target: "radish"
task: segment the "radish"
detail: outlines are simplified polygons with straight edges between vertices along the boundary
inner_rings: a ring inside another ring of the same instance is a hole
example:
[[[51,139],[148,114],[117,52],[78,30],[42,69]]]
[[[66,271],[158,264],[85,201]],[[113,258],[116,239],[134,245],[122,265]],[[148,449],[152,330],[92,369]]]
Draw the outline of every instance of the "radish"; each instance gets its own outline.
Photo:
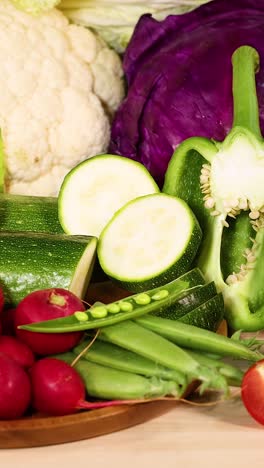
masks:
[[[8,356],[15,361],[24,368],[28,368],[32,366],[35,360],[34,354],[30,348],[25,343],[21,341],[17,338],[10,336],[6,336],[2,335],[0,338],[0,352]]]
[[[3,290],[0,286],[0,315],[3,310],[4,308],[4,295]]]
[[[34,353],[43,356],[64,352],[73,348],[80,340],[83,334],[82,332],[76,332],[48,334],[31,332],[17,328],[18,326],[72,315],[76,311],[84,311],[85,308],[82,302],[76,295],[65,289],[59,288],[52,288],[35,291],[27,295],[18,305],[15,312],[15,317],[16,335],[31,348]]]
[[[2,313],[4,308],[4,296],[2,288],[0,286],[0,317]],[[3,330],[2,322],[0,320],[0,335],[2,334]]]
[[[5,309],[3,310],[1,315],[0,316],[0,325],[2,328],[2,334],[11,336],[15,336],[16,332],[14,320],[15,312],[15,308],[10,308],[12,309]]]
[[[42,413],[50,415],[59,416],[72,414],[82,409],[88,410],[124,404],[136,403],[138,401],[132,400],[119,400],[99,402],[92,403],[85,400],[86,389],[82,379],[76,370],[67,363],[56,358],[46,357],[35,362],[30,371],[32,390],[32,402],[34,409]]]
[[[23,368],[15,361],[4,354],[0,352],[0,419],[5,420],[17,419],[23,416],[29,406],[31,397],[31,386],[29,377]]]

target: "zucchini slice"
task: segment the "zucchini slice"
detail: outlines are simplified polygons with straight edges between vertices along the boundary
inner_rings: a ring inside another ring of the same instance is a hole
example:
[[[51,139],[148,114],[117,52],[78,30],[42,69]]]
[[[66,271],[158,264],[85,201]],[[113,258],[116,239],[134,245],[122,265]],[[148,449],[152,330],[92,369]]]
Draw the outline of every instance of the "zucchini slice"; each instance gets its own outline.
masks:
[[[206,284],[197,286],[193,288],[191,292],[188,292],[170,306],[165,309],[159,310],[152,314],[160,317],[167,318],[173,320],[179,320],[187,314],[191,313],[191,312],[217,295],[216,287],[214,281]]]
[[[59,209],[59,219],[65,233],[72,234],[92,235],[98,237],[105,226],[114,214],[117,211],[128,202],[136,197],[159,192],[158,186],[146,168],[140,163],[121,156],[107,154],[95,156],[79,164],[68,173],[63,182],[60,190],[58,199]]]
[[[103,231],[99,239],[97,252],[99,261],[102,268],[111,279],[117,282],[125,289],[132,292],[139,292],[165,284],[189,270],[201,242],[202,234],[198,221],[189,207],[182,199],[160,193],[139,197],[129,202],[114,215]]]
[[[218,292],[218,294],[211,298],[207,301],[197,307],[185,315],[179,318],[178,321],[201,328],[206,329],[213,331],[216,331],[224,317],[224,302],[222,294]]]
[[[60,235],[43,233],[21,232],[0,232],[0,248],[1,252],[0,261],[0,283],[3,288],[6,302],[12,306],[16,306],[26,295],[35,290],[58,287],[68,289],[81,298],[84,298],[91,276],[96,255],[97,241],[96,237],[82,236],[69,236],[64,234]]]

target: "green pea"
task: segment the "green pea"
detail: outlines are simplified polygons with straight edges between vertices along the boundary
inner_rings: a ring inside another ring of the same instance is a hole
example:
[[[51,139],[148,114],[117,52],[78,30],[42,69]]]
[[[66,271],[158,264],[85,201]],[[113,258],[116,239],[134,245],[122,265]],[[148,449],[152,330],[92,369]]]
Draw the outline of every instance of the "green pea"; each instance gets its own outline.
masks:
[[[151,301],[151,299],[149,295],[145,293],[142,293],[135,297],[135,302],[139,305],[146,305],[150,303]]]
[[[108,315],[106,307],[101,306],[97,306],[91,309],[90,308],[90,312],[93,318],[103,318],[107,316]]]
[[[121,311],[126,312],[132,311],[133,310],[133,306],[130,302],[124,301],[122,302],[120,302],[120,307]]]
[[[78,311],[74,313],[74,314],[76,318],[79,322],[87,322],[85,321],[89,320],[88,314],[86,312]]]
[[[170,293],[166,290],[165,289],[161,290],[157,292],[152,296],[152,300],[158,301],[166,298],[169,294]]]
[[[112,313],[113,314],[119,313],[120,311],[120,306],[118,304],[114,303],[112,304],[111,304],[108,306],[107,307],[108,312]]]

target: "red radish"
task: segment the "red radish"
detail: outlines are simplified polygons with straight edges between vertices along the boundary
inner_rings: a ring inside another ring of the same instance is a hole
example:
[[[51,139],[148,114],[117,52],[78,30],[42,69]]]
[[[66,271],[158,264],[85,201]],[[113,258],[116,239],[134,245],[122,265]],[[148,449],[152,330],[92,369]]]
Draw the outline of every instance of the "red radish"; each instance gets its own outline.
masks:
[[[264,359],[257,362],[248,369],[244,375],[241,386],[241,394],[242,400],[248,412],[255,420],[261,424],[264,424]]]
[[[17,419],[23,416],[29,406],[31,397],[31,386],[29,376],[19,364],[1,352],[0,355],[0,419],[5,420]]]
[[[2,313],[4,308],[4,296],[2,288],[0,286],[0,317]],[[2,322],[0,322],[0,335],[2,334],[3,330]]]
[[[35,360],[34,355],[32,351],[25,343],[21,341],[17,338],[10,336],[6,336],[2,335],[0,338],[0,352],[8,356],[15,361],[24,368],[28,368],[32,366]]]
[[[16,335],[30,347],[34,353],[43,356],[65,352],[73,348],[80,340],[83,334],[80,332],[58,333],[54,334],[38,333],[18,329],[17,327],[21,325],[53,319],[70,315],[77,311],[84,311],[85,307],[79,298],[68,290],[60,288],[51,288],[53,289],[38,290],[31,293],[24,298],[18,305],[16,309],[15,316]]]
[[[3,290],[0,286],[0,315],[3,310],[4,306],[4,295]]]
[[[75,369],[65,362],[55,358],[47,358],[36,361],[30,372],[32,386],[33,400],[33,407],[39,412],[51,415],[58,416],[73,414],[79,410],[84,409],[88,410],[124,404],[136,403],[138,401],[132,400],[117,401],[119,400],[90,403],[92,402],[85,401],[85,387],[82,379]]]
[[[15,322],[14,324],[15,309],[13,308],[11,309],[5,309],[0,316],[0,321],[2,329],[2,334],[7,335],[14,336],[16,335]]]

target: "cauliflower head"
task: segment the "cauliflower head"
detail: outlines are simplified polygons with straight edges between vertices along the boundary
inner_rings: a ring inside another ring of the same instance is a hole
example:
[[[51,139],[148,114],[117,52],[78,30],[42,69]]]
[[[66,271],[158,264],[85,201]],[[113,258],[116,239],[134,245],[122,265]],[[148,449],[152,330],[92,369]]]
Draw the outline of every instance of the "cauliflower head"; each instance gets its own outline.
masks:
[[[111,118],[124,96],[123,70],[119,56],[98,37],[88,29],[70,23],[60,11],[53,9],[36,17],[17,9],[9,0],[0,0],[0,123],[5,153],[6,181],[6,191],[10,193],[51,196],[57,195],[63,179],[70,169],[83,160],[106,151],[109,142]]]

